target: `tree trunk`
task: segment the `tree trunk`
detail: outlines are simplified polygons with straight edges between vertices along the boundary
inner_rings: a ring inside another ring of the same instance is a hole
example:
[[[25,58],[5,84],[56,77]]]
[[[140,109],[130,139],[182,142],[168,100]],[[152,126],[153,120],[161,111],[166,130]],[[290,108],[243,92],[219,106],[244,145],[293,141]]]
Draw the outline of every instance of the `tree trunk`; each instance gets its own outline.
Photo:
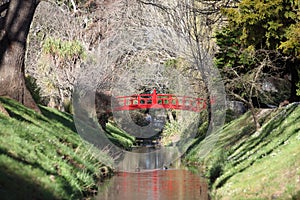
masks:
[[[172,114],[172,111],[168,110],[167,113],[170,123],[174,123],[175,121],[175,120]]]
[[[33,17],[35,10],[38,4],[38,0],[11,0],[6,14],[3,28],[0,32],[0,96],[7,96],[20,102],[26,106],[30,108],[34,109],[39,112],[39,108],[38,108],[25,84],[25,76],[24,63],[26,47],[26,42],[30,27]]]
[[[291,92],[289,100],[289,102],[295,102],[300,100],[300,98],[297,94],[297,89],[298,89],[297,85],[299,82],[300,65],[299,61],[298,60],[294,62],[292,62],[290,63],[291,77]]]
[[[261,127],[259,123],[258,118],[258,117],[256,113],[255,108],[253,105],[251,98],[250,99],[250,100],[248,104],[249,104],[251,113],[253,118],[254,124],[257,132]]]

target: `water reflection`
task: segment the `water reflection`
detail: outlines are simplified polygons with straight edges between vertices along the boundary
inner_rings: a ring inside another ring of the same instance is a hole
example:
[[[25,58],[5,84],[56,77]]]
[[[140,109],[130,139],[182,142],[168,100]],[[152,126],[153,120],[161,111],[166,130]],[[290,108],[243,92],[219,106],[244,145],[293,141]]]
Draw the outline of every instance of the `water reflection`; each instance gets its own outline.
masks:
[[[149,172],[137,173],[132,173],[120,172],[116,174],[113,178],[104,182],[100,189],[99,193],[96,198],[96,200],[208,200],[208,192],[206,180],[198,175],[186,170],[170,170],[158,170]]]
[[[178,151],[176,148],[170,147],[166,148],[162,148],[162,147],[158,149],[145,147],[140,147],[136,149],[135,149],[131,152],[126,152],[126,153],[122,159],[124,159],[118,164],[117,169],[118,171],[129,172],[134,172],[148,170],[162,169],[164,165],[165,166],[168,166],[172,164],[180,156]],[[172,161],[172,163],[169,162]],[[168,162],[165,161],[170,161]]]

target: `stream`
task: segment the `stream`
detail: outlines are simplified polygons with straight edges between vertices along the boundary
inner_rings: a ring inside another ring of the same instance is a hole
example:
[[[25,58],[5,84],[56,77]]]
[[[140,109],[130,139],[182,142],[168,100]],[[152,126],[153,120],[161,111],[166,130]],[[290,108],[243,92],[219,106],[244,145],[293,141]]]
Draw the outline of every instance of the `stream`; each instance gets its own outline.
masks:
[[[209,199],[208,194],[208,187],[206,179],[202,177],[198,174],[183,168],[180,164],[176,163],[167,169],[155,170],[143,170],[139,172],[118,172],[110,179],[106,180],[101,184],[98,195],[94,198],[97,200],[205,200]],[[149,157],[148,162],[153,163],[162,157],[158,156],[156,157]],[[141,149],[136,150],[141,151]]]

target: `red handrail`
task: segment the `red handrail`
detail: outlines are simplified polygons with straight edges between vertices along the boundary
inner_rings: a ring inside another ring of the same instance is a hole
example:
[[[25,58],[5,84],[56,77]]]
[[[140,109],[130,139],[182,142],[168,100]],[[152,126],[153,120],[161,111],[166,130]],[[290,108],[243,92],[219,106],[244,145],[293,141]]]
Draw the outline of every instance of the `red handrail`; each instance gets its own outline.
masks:
[[[153,94],[137,94],[129,96],[122,96],[116,97],[117,101],[117,105],[113,105],[112,111],[131,110],[139,109],[158,108],[170,109],[187,110],[197,112],[199,112],[207,108],[207,103],[205,99],[201,98],[197,98],[189,96],[179,96],[172,94],[157,94],[155,88],[152,93]]]

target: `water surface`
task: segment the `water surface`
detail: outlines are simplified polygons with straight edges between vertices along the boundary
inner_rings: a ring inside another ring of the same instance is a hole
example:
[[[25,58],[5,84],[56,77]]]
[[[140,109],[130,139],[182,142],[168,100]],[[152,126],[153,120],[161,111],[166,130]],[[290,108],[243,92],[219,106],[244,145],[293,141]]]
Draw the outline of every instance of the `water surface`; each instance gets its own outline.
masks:
[[[181,169],[169,169],[167,170],[159,170],[147,172],[131,173],[124,172],[120,172],[110,179],[105,181],[100,187],[99,193],[96,198],[96,200],[208,200],[208,192],[206,180],[200,176],[191,172],[187,170]]]

